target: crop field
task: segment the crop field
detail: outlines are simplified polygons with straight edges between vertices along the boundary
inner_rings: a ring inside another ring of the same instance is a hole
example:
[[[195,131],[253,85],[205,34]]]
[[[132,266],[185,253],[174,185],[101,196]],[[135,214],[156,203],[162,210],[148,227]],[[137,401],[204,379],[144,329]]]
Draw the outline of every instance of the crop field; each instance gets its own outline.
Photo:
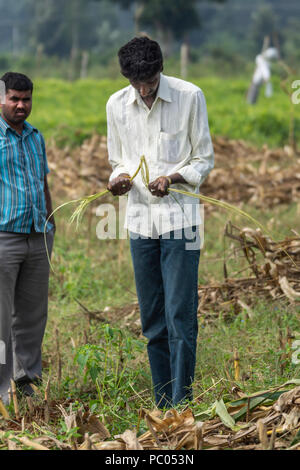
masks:
[[[286,144],[288,140],[289,130],[290,100],[281,88],[279,78],[275,77],[273,85],[274,89],[274,96],[270,99],[266,98],[262,89],[260,99],[256,105],[252,107],[246,104],[245,96],[250,82],[244,78],[239,79],[227,78],[210,78],[204,77],[200,79],[190,80],[204,91],[206,97],[211,131],[213,135],[226,136],[236,139],[244,139],[259,145],[266,143],[270,146],[274,147]],[[121,88],[127,86],[126,80],[83,80],[72,83],[56,80],[44,80],[36,83],[34,108],[31,119],[32,123],[39,127],[46,137],[56,139],[61,145],[81,143],[85,138],[95,132],[105,135],[106,131],[106,122],[105,105],[110,95]],[[295,134],[300,128],[300,114],[299,107],[294,106],[295,118]]]
[[[216,167],[203,187],[203,194],[226,201],[247,212],[266,228],[264,252],[256,238],[250,240],[254,255],[250,264],[246,251],[238,249],[242,228],[257,229],[249,220],[218,208],[205,206],[205,240],[199,267],[199,330],[194,397],[187,410],[179,406],[171,428],[166,428],[151,411],[155,407],[151,387],[151,377],[146,350],[146,340],[142,337],[128,240],[98,240],[95,229],[100,218],[95,214],[97,202],[88,209],[78,230],[68,222],[75,205],[64,207],[56,215],[57,231],[52,261],[54,270],[50,280],[49,317],[43,347],[43,382],[34,401],[23,400],[19,404],[19,418],[12,402],[7,412],[14,422],[0,417],[0,448],[28,448],[40,445],[52,449],[77,448],[125,449],[128,442],[122,433],[129,429],[143,448],[226,448],[248,446],[255,448],[285,448],[296,445],[300,440],[299,428],[285,426],[283,411],[291,414],[291,408],[283,408],[273,416],[273,406],[282,391],[290,391],[289,381],[299,386],[300,366],[296,358],[293,342],[300,340],[300,301],[294,293],[300,292],[299,261],[300,240],[299,203],[300,185],[299,166],[300,156],[288,146],[291,105],[287,95],[281,90],[279,78],[274,79],[274,96],[269,100],[261,94],[258,105],[251,107],[245,103],[245,94],[249,84],[246,79],[204,78],[192,81],[202,88],[206,96],[211,130],[216,148]],[[57,80],[37,81],[34,93],[34,109],[30,121],[43,132],[47,140],[51,190],[54,206],[105,188],[109,173],[105,141],[106,127],[105,104],[111,93],[127,85],[126,81],[86,80],[70,83]],[[199,434],[190,413],[199,420],[216,425],[208,432]],[[300,106],[295,105],[295,137],[299,146]],[[235,238],[223,235],[228,222],[240,229]],[[222,408],[224,404],[232,403],[228,410],[238,411],[235,420]],[[235,436],[245,428],[250,432],[250,441]],[[117,206],[117,199],[108,194],[102,201]],[[252,395],[260,391],[267,393],[261,401]],[[299,389],[294,389],[294,398],[299,401]],[[270,279],[270,268],[278,273]],[[260,418],[267,421],[257,424]]]

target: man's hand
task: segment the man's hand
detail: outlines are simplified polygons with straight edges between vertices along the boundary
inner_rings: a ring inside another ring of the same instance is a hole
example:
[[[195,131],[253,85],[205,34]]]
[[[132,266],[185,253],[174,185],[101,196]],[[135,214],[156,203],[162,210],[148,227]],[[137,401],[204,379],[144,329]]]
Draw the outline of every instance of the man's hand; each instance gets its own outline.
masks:
[[[130,176],[127,174],[120,174],[120,175],[109,182],[107,188],[114,196],[120,196],[125,194],[132,188],[132,184],[133,184],[130,180]]]
[[[160,176],[155,180],[148,185],[148,188],[153,196],[162,197],[163,197],[169,194],[168,191],[169,185],[170,187],[170,182],[169,178],[164,176]]]

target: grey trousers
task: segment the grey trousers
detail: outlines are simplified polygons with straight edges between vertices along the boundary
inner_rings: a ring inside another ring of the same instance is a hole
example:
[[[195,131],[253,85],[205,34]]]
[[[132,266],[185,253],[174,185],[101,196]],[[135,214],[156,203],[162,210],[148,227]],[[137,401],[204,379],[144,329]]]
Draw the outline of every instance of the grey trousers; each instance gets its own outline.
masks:
[[[252,83],[249,88],[248,90],[247,97],[247,102],[250,104],[255,104],[257,101],[259,95],[260,89],[263,83],[263,81],[259,82],[261,83]]]
[[[42,369],[41,362],[41,347],[47,320],[48,302],[49,266],[43,234],[39,233],[22,234],[7,232],[0,232],[0,394],[3,402],[8,403],[8,390],[10,386],[10,381],[12,377],[15,381],[28,382],[41,378]],[[50,255],[54,239],[54,229],[47,234],[47,244]]]

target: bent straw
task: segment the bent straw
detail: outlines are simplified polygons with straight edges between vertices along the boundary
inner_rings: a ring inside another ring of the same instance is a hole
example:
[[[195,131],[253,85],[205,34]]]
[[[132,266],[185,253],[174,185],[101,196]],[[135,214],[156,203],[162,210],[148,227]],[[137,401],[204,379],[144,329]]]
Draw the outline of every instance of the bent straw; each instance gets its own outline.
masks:
[[[258,225],[261,229],[267,233],[269,233],[268,232],[264,226],[258,221],[250,215],[244,211],[230,204],[201,194],[197,194],[189,192],[183,190],[179,190],[174,188],[168,188],[168,191],[176,192],[185,195],[199,199],[204,201],[205,202],[209,203],[227,210],[229,210],[238,215],[240,215],[247,218],[252,222]]]
[[[86,196],[78,199],[72,200],[62,204],[55,209],[49,216],[46,221],[44,227],[44,240],[48,261],[52,271],[55,272],[52,265],[50,257],[47,243],[46,232],[47,225],[50,219],[56,212],[64,207],[73,203],[79,203],[78,207],[74,211],[71,216],[69,222],[72,223],[76,220],[76,229],[78,229],[85,211],[89,204],[99,198],[100,198],[111,191],[107,189],[103,191],[90,196]],[[142,180],[146,187],[149,183],[149,173],[148,166],[146,162],[145,156],[142,156],[138,167],[136,171],[133,176],[129,178],[132,182],[140,171],[141,171]]]
[[[73,223],[76,219],[76,230],[83,219],[82,218],[87,207],[90,203],[110,192],[108,189],[96,194],[67,202],[56,208],[50,215],[46,221],[44,229],[44,237],[48,260],[53,273],[54,271],[50,259],[46,239],[46,227],[50,218],[60,209],[72,203],[79,203],[78,207],[74,211],[70,218],[70,223]],[[230,204],[207,196],[173,188],[168,188],[168,192],[174,192],[198,199],[229,211],[235,214],[246,218],[261,228],[263,232],[267,233],[272,238],[271,233],[257,220],[246,212]],[[148,190],[149,180],[149,168],[144,155],[140,158],[140,163],[136,171],[133,176],[129,178],[132,182],[140,171],[141,173],[141,177],[144,185]]]

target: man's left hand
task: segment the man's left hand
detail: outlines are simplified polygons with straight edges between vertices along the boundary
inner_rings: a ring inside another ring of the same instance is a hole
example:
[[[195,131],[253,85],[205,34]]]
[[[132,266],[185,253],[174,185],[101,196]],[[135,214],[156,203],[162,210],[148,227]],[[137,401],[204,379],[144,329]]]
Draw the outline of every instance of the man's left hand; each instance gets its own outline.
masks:
[[[163,197],[169,194],[168,191],[169,185],[170,187],[170,182],[168,178],[164,176],[160,176],[155,180],[148,185],[148,188],[153,196],[162,197]]]

